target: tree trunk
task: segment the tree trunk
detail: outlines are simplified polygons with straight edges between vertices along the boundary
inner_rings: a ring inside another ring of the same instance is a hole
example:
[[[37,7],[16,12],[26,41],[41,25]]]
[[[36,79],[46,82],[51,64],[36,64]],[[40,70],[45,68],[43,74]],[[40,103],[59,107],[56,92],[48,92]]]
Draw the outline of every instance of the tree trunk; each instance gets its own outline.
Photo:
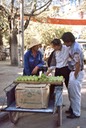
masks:
[[[11,57],[10,55],[11,59],[11,65],[16,66],[18,66],[18,45],[17,36],[16,32],[12,32],[10,38],[10,46],[11,52],[10,50],[11,55],[10,53]]]

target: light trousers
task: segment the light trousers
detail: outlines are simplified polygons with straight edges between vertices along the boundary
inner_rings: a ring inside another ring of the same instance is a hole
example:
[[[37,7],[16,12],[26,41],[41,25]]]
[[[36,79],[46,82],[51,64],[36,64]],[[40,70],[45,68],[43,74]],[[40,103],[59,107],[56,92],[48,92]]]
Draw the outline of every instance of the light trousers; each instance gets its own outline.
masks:
[[[74,71],[71,72],[69,78],[68,93],[69,95],[70,105],[73,111],[73,112],[76,116],[80,116],[81,112],[81,89],[84,76],[84,70],[83,70],[79,72],[77,78],[75,78],[74,73]]]

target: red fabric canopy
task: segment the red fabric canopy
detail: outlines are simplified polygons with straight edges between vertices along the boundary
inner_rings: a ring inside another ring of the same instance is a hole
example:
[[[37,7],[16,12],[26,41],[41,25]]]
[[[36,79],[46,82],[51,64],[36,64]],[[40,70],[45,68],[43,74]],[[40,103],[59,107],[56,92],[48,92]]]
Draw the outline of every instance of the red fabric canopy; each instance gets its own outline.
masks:
[[[86,19],[67,19],[53,18],[47,18],[37,19],[33,17],[34,18],[31,18],[32,21],[37,22],[46,23],[55,24],[68,25],[86,25]]]

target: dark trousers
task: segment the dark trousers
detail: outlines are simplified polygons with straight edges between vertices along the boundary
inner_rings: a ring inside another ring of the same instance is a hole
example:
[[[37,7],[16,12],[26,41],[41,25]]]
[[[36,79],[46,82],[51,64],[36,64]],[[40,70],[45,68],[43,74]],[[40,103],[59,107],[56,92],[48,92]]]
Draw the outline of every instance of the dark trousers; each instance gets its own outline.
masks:
[[[64,83],[65,81],[66,88],[68,88],[68,84],[70,71],[67,65],[66,67],[58,68],[56,68],[55,72],[55,76],[63,76],[65,80]],[[54,89],[56,85],[51,85],[50,88],[50,95],[51,97],[54,93]]]
[[[64,81],[67,88],[68,88],[68,84],[70,71],[67,65],[66,67],[58,68],[56,68],[55,72],[55,76],[63,76],[65,80],[66,81]]]

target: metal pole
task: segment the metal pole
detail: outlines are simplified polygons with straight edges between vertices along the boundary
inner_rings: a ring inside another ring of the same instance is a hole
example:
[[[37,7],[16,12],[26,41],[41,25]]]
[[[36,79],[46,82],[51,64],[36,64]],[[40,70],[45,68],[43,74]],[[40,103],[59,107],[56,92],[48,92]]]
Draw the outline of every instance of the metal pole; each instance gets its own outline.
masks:
[[[22,55],[21,53],[22,65],[23,68],[24,60],[24,0],[21,0],[20,3],[20,19],[21,33],[20,35],[21,39],[21,49]]]

